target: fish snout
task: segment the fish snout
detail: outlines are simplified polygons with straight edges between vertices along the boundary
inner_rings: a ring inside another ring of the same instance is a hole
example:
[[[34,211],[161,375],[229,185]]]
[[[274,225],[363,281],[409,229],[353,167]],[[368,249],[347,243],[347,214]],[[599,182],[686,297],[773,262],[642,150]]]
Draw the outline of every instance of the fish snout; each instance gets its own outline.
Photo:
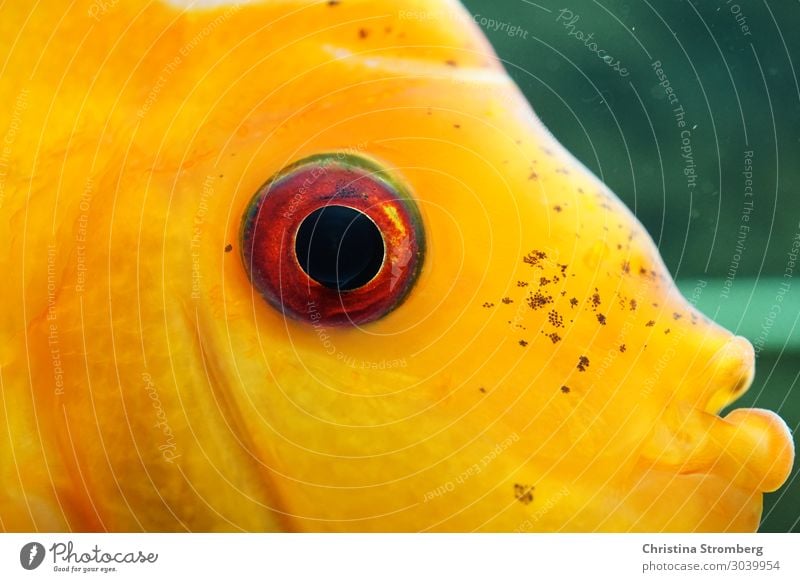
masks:
[[[680,475],[700,474],[717,475],[746,490],[768,492],[778,489],[788,478],[794,459],[794,448],[790,431],[781,418],[773,412],[760,409],[736,409],[723,418],[713,414],[692,408],[673,408],[665,416],[664,420],[654,431],[652,438],[643,448],[642,457],[648,465]]]
[[[643,449],[643,458],[647,464],[682,475],[695,474],[713,474],[724,478],[733,484],[746,490],[768,492],[778,489],[788,479],[794,460],[794,447],[790,429],[776,413],[761,409],[735,409],[722,418],[716,413],[740,396],[750,387],[754,376],[754,351],[749,341],[741,337],[732,337],[710,359],[702,375],[702,389],[698,400],[683,400],[669,405]]]

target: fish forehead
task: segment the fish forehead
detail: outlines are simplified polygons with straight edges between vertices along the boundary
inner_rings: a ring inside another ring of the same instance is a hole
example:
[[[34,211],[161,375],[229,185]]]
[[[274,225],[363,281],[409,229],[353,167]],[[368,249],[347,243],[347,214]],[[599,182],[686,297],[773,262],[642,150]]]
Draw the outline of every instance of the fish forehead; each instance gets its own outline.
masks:
[[[31,74],[17,87],[19,76],[7,75],[1,82],[10,95],[20,90],[26,106],[26,131],[12,154],[22,174],[34,172],[37,157],[70,149],[64,163],[87,166],[81,172],[111,171],[124,165],[139,170],[175,171],[208,157],[217,157],[231,142],[248,134],[253,141],[269,138],[274,150],[294,152],[291,144],[308,138],[296,127],[304,118],[336,128],[330,117],[346,118],[360,110],[371,109],[388,94],[425,85],[425,80],[459,78],[457,87],[478,91],[488,83],[509,84],[496,65],[492,51],[472,25],[443,26],[439,20],[397,17],[397,6],[379,8],[370,3],[276,2],[223,6],[208,10],[181,11],[155,2],[142,9],[132,2],[104,3],[102,13],[93,18],[81,12],[98,3],[76,3],[57,21],[54,11],[19,12],[19,24],[14,22],[14,12],[6,22],[11,30],[18,24],[18,45],[27,42],[39,27],[52,29],[44,51],[15,51],[8,67]],[[61,183],[66,199],[77,199],[83,185]],[[263,165],[261,180],[281,166]],[[360,36],[375,19],[377,24],[364,40]],[[457,8],[456,3],[441,3],[449,12]],[[73,51],[57,51],[56,46],[69,46]],[[404,77],[405,83],[390,82]]]
[[[112,129],[118,124],[126,129],[143,121],[144,113],[188,110],[198,121],[209,121],[235,103],[237,112],[265,101],[275,117],[295,110],[298,100],[305,101],[356,75],[355,71],[338,71],[338,77],[314,74],[319,65],[357,51],[387,58],[430,60],[441,54],[440,63],[454,58],[453,50],[462,50],[461,61],[491,60],[491,50],[472,22],[454,20],[454,26],[441,26],[441,18],[398,18],[400,9],[420,7],[425,3],[379,5],[353,1],[346,3],[310,2],[273,2],[220,5],[210,8],[183,9],[157,2],[143,6],[134,2],[76,2],[68,7],[48,8],[47,2],[30,11],[20,8],[10,9],[3,25],[5,36],[15,41],[8,44],[7,74],[0,83],[11,94],[24,85],[32,109],[50,111],[43,145],[83,135],[82,130]],[[427,15],[462,14],[456,2],[426,4]],[[288,83],[292,91],[275,91]],[[151,137],[144,126],[142,138]],[[47,40],[43,47],[39,38],[43,35]],[[26,79],[15,72],[27,71]]]

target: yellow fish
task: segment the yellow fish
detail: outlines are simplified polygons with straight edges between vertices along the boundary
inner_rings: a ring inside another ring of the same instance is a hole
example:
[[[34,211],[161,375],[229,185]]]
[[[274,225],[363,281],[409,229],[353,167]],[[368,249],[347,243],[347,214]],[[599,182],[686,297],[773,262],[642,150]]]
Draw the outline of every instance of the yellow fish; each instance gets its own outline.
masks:
[[[0,526],[3,530],[214,531],[749,531],[758,528],[763,495],[786,480],[795,454],[787,426],[769,410],[740,409],[718,417],[753,381],[752,345],[706,319],[677,290],[647,233],[620,201],[549,134],[505,72],[477,26],[455,0],[284,0],[188,7],[179,1],[47,0],[3,6],[0,91],[0,230],[4,283],[0,316]]]

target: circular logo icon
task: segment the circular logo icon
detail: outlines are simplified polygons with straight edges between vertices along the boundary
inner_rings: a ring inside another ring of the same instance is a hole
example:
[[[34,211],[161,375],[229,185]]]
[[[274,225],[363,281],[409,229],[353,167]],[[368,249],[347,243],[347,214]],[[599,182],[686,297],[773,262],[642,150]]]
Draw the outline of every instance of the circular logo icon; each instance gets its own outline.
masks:
[[[23,546],[20,552],[20,562],[23,568],[27,570],[32,570],[41,565],[45,557],[45,549],[43,545],[37,542],[30,542]]]

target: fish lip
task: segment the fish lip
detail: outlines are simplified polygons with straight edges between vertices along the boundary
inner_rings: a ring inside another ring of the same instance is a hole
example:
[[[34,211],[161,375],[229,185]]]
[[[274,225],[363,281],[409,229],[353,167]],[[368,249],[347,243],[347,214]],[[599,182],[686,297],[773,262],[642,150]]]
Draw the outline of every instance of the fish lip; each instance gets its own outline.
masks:
[[[715,475],[728,481],[731,485],[748,491],[771,492],[781,487],[789,477],[794,463],[795,450],[790,429],[775,412],[757,408],[741,408],[731,411],[724,418],[702,409],[675,405],[670,408],[641,450],[641,458],[648,466],[682,475],[697,474]]]
[[[755,354],[752,344],[743,337],[729,335],[707,361],[695,383],[682,389],[682,393],[667,405],[641,449],[642,460],[649,465],[678,474],[701,474],[716,475],[745,490],[763,492],[775,491],[787,480],[794,462],[794,445],[789,427],[775,412],[757,408],[741,408],[730,411],[723,417],[719,413],[752,385],[755,373]]]
[[[755,376],[755,351],[750,341],[741,336],[732,336],[709,360],[704,370],[702,384],[707,387],[701,393],[698,408],[716,414],[734,402],[740,397],[752,386]]]
[[[752,490],[770,492],[779,488],[788,478],[794,462],[795,449],[790,428],[779,415],[771,411],[759,408],[739,408],[732,410],[723,417],[718,413],[737,399],[752,386],[755,376],[755,351],[750,341],[739,335],[730,338],[709,362],[710,381],[715,387],[708,393],[706,403],[700,410],[714,416],[708,424],[709,446],[709,454],[718,456],[710,471],[729,478],[734,482]]]
[[[734,433],[731,438],[731,447],[736,446],[740,443],[750,451],[746,457],[739,454],[734,455],[740,463],[741,471],[751,473],[753,480],[745,479],[745,483],[754,485],[756,490],[764,492],[772,492],[780,488],[788,479],[794,464],[795,448],[790,428],[780,416],[772,411],[759,408],[740,408],[732,411],[721,420],[734,426]]]

